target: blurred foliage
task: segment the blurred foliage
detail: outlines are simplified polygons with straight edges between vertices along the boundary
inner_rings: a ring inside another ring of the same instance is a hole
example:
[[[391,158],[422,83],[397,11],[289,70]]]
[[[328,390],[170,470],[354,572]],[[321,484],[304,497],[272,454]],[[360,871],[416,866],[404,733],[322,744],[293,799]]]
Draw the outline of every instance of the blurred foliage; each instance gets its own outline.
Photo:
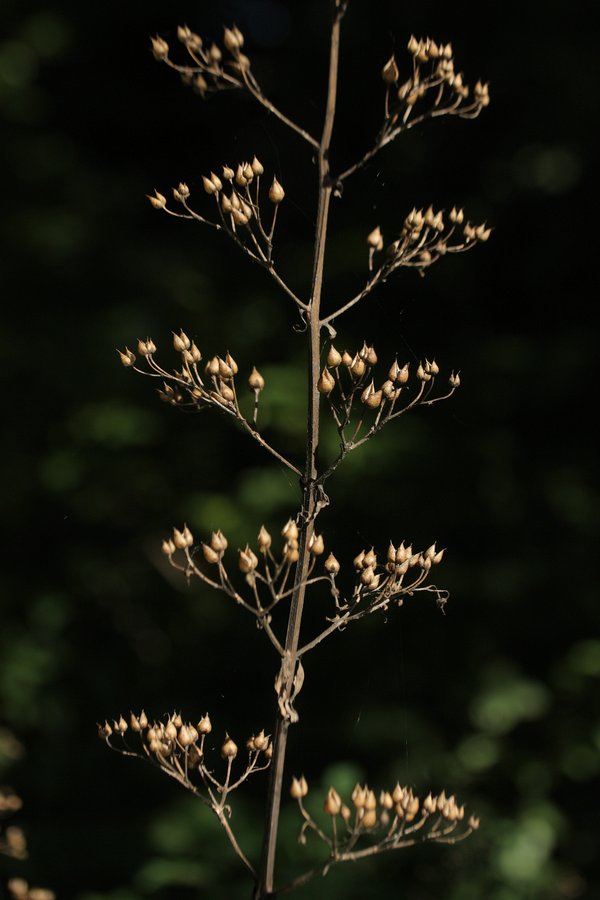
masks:
[[[286,300],[220,237],[152,213],[143,195],[185,179],[194,187],[204,172],[256,153],[287,187],[278,255],[291,281],[303,288],[309,275],[313,217],[310,158],[294,138],[241,97],[221,96],[203,104],[149,57],[147,34],[173,35],[178,22],[217,37],[222,20],[242,27],[266,91],[315,132],[320,126],[327,33],[322,2],[219,0],[200,9],[184,3],[107,4],[99,11],[71,0],[55,5],[4,0],[0,43],[3,197],[0,226],[5,324],[0,349],[11,382],[4,394],[4,563],[0,575],[0,782],[13,784],[26,803],[17,818],[28,834],[30,859],[0,864],[0,883],[9,872],[53,887],[63,900],[133,900],[193,897],[248,898],[248,885],[215,820],[153,771],[110,755],[96,740],[94,721],[134,707],[156,715],[175,707],[194,717],[210,709],[217,742],[226,728],[236,737],[271,723],[275,659],[250,624],[222,598],[171,577],[158,553],[161,536],[184,519],[200,534],[222,526],[234,547],[254,537],[261,523],[278,530],[298,503],[298,485],[228,424],[211,415],[181,416],[156,401],[151,385],[124,372],[113,350],[150,333],[160,348],[180,326],[193,336],[205,355],[230,349],[244,370],[256,363],[266,376],[265,421],[280,447],[302,456],[304,349]],[[453,595],[445,618],[423,600],[350,629],[311,654],[288,771],[304,772],[314,788],[366,779],[375,787],[401,782],[456,791],[483,818],[479,835],[457,848],[428,847],[337,870],[297,896],[536,900],[599,897],[597,790],[600,756],[598,601],[588,569],[598,543],[599,506],[591,418],[597,317],[589,241],[597,76],[587,7],[507,3],[484,19],[473,6],[351,2],[345,25],[335,162],[349,162],[366,147],[379,122],[379,66],[413,32],[452,41],[466,75],[491,79],[493,104],[476,123],[445,122],[412,132],[351,182],[333,213],[326,296],[330,304],[362,284],[365,236],[377,223],[389,235],[413,204],[462,205],[494,226],[493,240],[472,254],[437,265],[423,282],[409,272],[376,294],[340,327],[339,345],[373,341],[381,358],[432,358],[461,370],[464,386],[456,400],[398,423],[348,459],[331,486],[332,505],[321,519],[327,544],[347,562],[363,546],[406,538],[449,547],[441,578]],[[281,870],[285,878],[319,861],[319,846],[297,847],[297,811],[288,803],[282,818]],[[264,784],[258,779],[235,804],[241,844],[258,853]],[[307,631],[323,619],[318,593],[307,610]]]

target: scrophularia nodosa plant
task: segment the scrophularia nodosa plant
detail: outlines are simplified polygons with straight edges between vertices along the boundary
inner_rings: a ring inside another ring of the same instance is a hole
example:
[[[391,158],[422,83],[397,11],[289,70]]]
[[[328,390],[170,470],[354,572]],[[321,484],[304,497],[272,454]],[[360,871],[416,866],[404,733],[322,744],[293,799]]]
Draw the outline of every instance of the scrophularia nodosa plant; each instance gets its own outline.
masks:
[[[266,439],[260,424],[260,399],[269,386],[255,365],[243,375],[230,352],[202,351],[184,331],[174,332],[172,343],[178,359],[174,369],[162,359],[152,338],[139,339],[136,350],[118,351],[123,365],[159,381],[159,397],[170,405],[191,410],[211,408],[232,418],[248,435],[299,479],[303,501],[275,537],[257,522],[254,541],[233,553],[221,529],[198,541],[185,524],[163,540],[162,549],[171,567],[230,597],[255,620],[279,659],[275,683],[275,722],[272,732],[251,735],[242,745],[225,733],[218,760],[204,749],[212,725],[208,712],[189,722],[177,713],[151,721],[143,711],[99,726],[99,734],[113,750],[147,759],[210,806],[253,881],[256,900],[276,895],[328,871],[332,865],[424,842],[454,843],[470,835],[480,824],[455,797],[444,792],[419,796],[410,786],[388,785],[379,793],[357,784],[350,797],[341,797],[333,785],[317,803],[325,811],[328,828],[320,825],[306,800],[310,789],[304,776],[292,777],[290,792],[300,811],[300,844],[310,832],[324,843],[323,863],[284,886],[275,884],[275,859],[289,727],[298,722],[297,698],[303,684],[305,656],[322,641],[364,616],[396,606],[419,593],[430,594],[442,608],[448,595],[431,580],[445,553],[438,546],[416,547],[394,535],[386,549],[357,548],[339,561],[318,527],[318,515],[329,503],[329,479],[345,457],[403,414],[450,398],[461,384],[457,372],[442,373],[434,359],[412,366],[398,358],[380,362],[374,347],[366,343],[352,352],[335,345],[340,319],[401,267],[425,270],[448,253],[464,252],[489,238],[487,224],[470,222],[461,208],[406,210],[393,239],[386,239],[379,226],[365,229],[364,287],[333,310],[321,308],[330,205],[348,179],[404,131],[437,116],[476,117],[489,102],[487,83],[469,86],[455,63],[452,45],[410,37],[407,59],[390,58],[382,67],[382,125],[370,149],[344,172],[331,171],[329,160],[337,98],[340,30],[348,2],[333,0],[328,83],[322,135],[315,137],[281,111],[264,95],[245,50],[244,36],[237,27],[225,28],[221,45],[206,43],[185,25],[176,30],[180,46],[174,53],[162,37],[152,39],[152,54],[202,96],[232,88],[246,92],[307,144],[307,171],[315,159],[317,212],[310,293],[302,297],[284,278],[276,262],[277,224],[285,210],[285,188],[256,158],[216,164],[197,186],[180,182],[169,197],[158,191],[148,198],[153,208],[222,232],[273,279],[302,321],[301,338],[307,342],[307,430],[303,461],[289,459]],[[253,774],[270,769],[261,859],[251,861],[237,841],[231,795]],[[331,604],[320,633],[300,640],[305,595],[315,584],[328,589]],[[321,415],[331,416],[339,437],[339,453],[322,469],[317,462]],[[287,628],[279,633],[271,614],[280,604],[287,607]],[[353,573],[348,591],[339,587],[338,576],[343,567]]]

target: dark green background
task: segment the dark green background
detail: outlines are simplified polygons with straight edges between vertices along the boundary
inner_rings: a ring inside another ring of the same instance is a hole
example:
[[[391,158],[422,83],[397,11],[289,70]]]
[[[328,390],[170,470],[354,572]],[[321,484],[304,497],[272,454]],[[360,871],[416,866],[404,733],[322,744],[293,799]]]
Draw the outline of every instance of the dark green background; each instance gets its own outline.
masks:
[[[192,718],[211,710],[217,747],[226,728],[236,739],[272,722],[274,655],[244,614],[223,598],[165,573],[158,547],[171,526],[186,521],[199,538],[222,526],[234,547],[253,539],[262,522],[275,531],[296,509],[298,485],[220,417],[182,415],[156,401],[153,386],[120,367],[113,349],[150,334],[167,362],[170,330],[184,327],[206,355],[231,350],[245,372],[256,363],[266,376],[265,407],[273,440],[299,460],[303,438],[303,347],[289,302],[225,238],[153,212],[143,195],[185,180],[197,191],[202,173],[256,154],[287,188],[277,243],[282,268],[301,292],[307,287],[314,216],[315,174],[308,148],[241,95],[220,95],[204,103],[150,57],[147,36],[158,32],[173,43],[180,22],[218,39],[222,22],[236,22],[248,36],[248,50],[266,93],[313,132],[320,130],[327,54],[327,3],[240,2],[44,3],[3,0],[0,48],[1,187],[4,516],[0,652],[0,779],[22,794],[31,859],[0,866],[76,900],[194,897],[247,898],[250,886],[213,819],[152,769],[111,754],[95,739],[95,721],[134,708],[156,716],[176,707]],[[454,400],[396,423],[350,459],[330,486],[333,505],[320,519],[327,545],[346,564],[361,547],[406,539],[449,547],[438,581],[453,594],[445,618],[425,596],[333,638],[310,656],[290,751],[290,773],[304,771],[314,789],[366,779],[377,788],[402,780],[420,790],[451,788],[483,817],[480,833],[457,848],[424,848],[337,870],[298,896],[529,900],[600,896],[597,879],[600,642],[594,569],[599,519],[592,438],[596,355],[595,217],[591,178],[597,160],[595,35],[590,32],[586,3],[404,4],[351,0],[344,25],[340,103],[332,155],[334,167],[350,164],[368,145],[380,122],[380,67],[394,48],[401,62],[410,32],[452,42],[467,80],[490,79],[493,103],[476,122],[442,120],[406,135],[350,183],[333,213],[325,298],[328,309],[360,287],[365,271],[365,236],[377,223],[390,236],[413,205],[460,206],[495,229],[489,244],[434,266],[424,280],[405,272],[340,323],[339,347],[373,341],[382,359],[436,357],[443,369],[460,368],[464,385]],[[234,819],[250,855],[258,850],[265,776],[235,797]],[[292,874],[319,860],[320,846],[296,846],[297,815],[290,801],[284,809],[282,864]],[[317,593],[308,605],[307,630],[321,622],[328,602]]]

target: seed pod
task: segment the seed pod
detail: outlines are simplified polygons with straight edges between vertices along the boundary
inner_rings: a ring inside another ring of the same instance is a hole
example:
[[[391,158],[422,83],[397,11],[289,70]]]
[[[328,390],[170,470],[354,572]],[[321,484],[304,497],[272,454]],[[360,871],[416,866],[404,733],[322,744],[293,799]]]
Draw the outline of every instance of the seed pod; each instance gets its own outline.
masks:
[[[384,241],[382,233],[378,225],[367,237],[367,243],[372,250],[377,251],[381,251],[384,245]]]
[[[326,395],[330,394],[333,390],[335,386],[335,381],[329,370],[325,367],[323,370],[321,375],[317,384],[317,389],[321,394]]]
[[[331,575],[337,575],[341,568],[339,563],[333,554],[334,553],[330,553],[326,560],[325,559],[324,568],[327,573]]]
[[[263,376],[259,373],[255,366],[252,371],[249,377],[248,382],[250,389],[259,392],[264,389],[265,383]]]
[[[261,552],[265,553],[271,548],[272,538],[270,534],[262,524],[259,532],[257,540],[258,546]]]
[[[328,367],[333,368],[337,368],[342,362],[342,356],[336,349],[332,344],[329,349],[326,362]]]
[[[324,809],[327,814],[331,816],[337,816],[340,812],[342,805],[342,800],[338,793],[331,786],[328,791],[324,805]]]
[[[387,84],[392,84],[397,82],[399,77],[399,72],[394,55],[393,54],[385,64],[381,72],[382,79]]]
[[[290,518],[287,522],[282,529],[281,534],[287,541],[297,541],[299,532],[296,522]]]
[[[243,44],[243,38],[241,44],[236,33],[236,29],[231,29],[224,27],[223,43],[227,50],[233,53],[241,48]]]
[[[129,367],[133,365],[136,361],[136,357],[134,353],[127,348],[124,353],[118,350],[116,351],[119,355],[122,363],[125,367]]]
[[[357,380],[361,378],[364,373],[366,369],[366,365],[363,359],[360,358],[357,353],[353,359],[350,367],[350,371],[353,377]]]
[[[449,378],[449,385],[454,389],[458,388],[461,382],[459,374],[452,372]]]
[[[367,790],[357,783],[354,788],[351,797],[354,806],[358,809],[364,808]]]
[[[285,192],[283,188],[275,176],[268,193],[269,199],[273,204],[277,205],[282,202],[285,196]]]
[[[238,748],[234,741],[226,734],[224,743],[221,748],[221,754],[223,758],[228,760],[232,760],[236,757],[238,752]]]
[[[188,545],[185,537],[183,533],[176,528],[173,528],[173,542],[176,548],[181,550],[185,550]]]
[[[264,172],[264,168],[256,156],[254,155],[251,165],[252,172],[256,176],[261,176]]]
[[[323,554],[325,548],[323,536],[318,534],[318,536],[313,533],[309,542],[309,549],[310,553],[314,556],[318,556]]]
[[[352,367],[351,366],[353,361],[353,357],[345,350],[343,354],[342,355],[342,363],[348,368]]]
[[[238,564],[241,571],[246,574],[250,573],[255,570],[258,564],[258,559],[247,543],[245,550],[239,552]]]
[[[212,725],[208,713],[200,719],[198,724],[197,729],[200,734],[203,735],[209,734],[212,730]]]
[[[293,777],[290,792],[291,796],[295,799],[300,799],[307,795],[308,791],[308,785],[304,776],[301,776],[300,779]]]
[[[169,50],[169,46],[167,42],[158,36],[151,38],[152,51],[154,58],[158,61],[162,61],[167,58]]]
[[[202,542],[202,549],[203,555],[207,563],[213,565],[218,563],[222,555],[217,552],[210,546]]]

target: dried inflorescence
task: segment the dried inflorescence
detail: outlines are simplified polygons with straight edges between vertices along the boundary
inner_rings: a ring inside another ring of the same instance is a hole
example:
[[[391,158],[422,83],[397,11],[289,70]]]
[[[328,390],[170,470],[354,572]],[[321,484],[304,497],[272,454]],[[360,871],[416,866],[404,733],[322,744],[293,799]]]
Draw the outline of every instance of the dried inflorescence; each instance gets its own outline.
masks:
[[[183,785],[216,811],[225,809],[226,796],[238,787],[252,774],[268,768],[272,753],[270,737],[262,730],[256,735],[252,735],[246,742],[248,757],[241,774],[233,778],[232,765],[239,752],[238,745],[226,734],[219,752],[225,763],[225,773],[221,781],[207,765],[205,758],[205,744],[207,737],[212,731],[212,724],[208,714],[203,715],[195,726],[191,721],[184,721],[180,714],[175,713],[164,717],[164,721],[158,720],[150,722],[143,710],[139,715],[132,713],[127,721],[122,715],[111,724],[107,721],[98,725],[98,735],[112,749],[123,754],[147,759]],[[128,744],[128,738],[135,739],[138,749]]]
[[[412,71],[409,77],[402,81],[399,66],[393,54],[380,71],[386,87],[384,107],[384,120],[374,145],[360,160],[341,174],[340,183],[363,166],[382,148],[393,141],[401,133],[428,119],[446,115],[451,115],[469,119],[475,118],[490,102],[489,85],[478,80],[472,89],[465,83],[463,73],[457,70],[452,44],[438,43],[429,38],[421,39],[411,36],[407,48],[412,58]]]
[[[209,218],[192,206],[192,192],[188,184],[181,182],[172,191],[173,199],[181,209],[173,209],[168,203],[166,196],[158,191],[148,197],[152,207],[179,218],[193,220],[225,233],[254,261],[265,269],[302,310],[308,308],[285,283],[276,270],[273,257],[273,243],[279,208],[285,197],[285,190],[275,175],[267,190],[261,190],[261,177],[264,173],[264,167],[255,155],[251,162],[243,160],[234,169],[227,164],[222,166],[220,176],[214,172],[202,177],[202,192],[214,199],[216,218]]]
[[[163,541],[162,549],[172,567],[185,574],[186,578],[197,577],[205,584],[224,593],[253,615],[280,655],[284,656],[283,645],[272,625],[272,612],[282,601],[290,600],[297,585],[296,570],[300,557],[298,524],[290,518],[281,530],[282,543],[278,551],[274,549],[272,536],[263,525],[258,533],[254,547],[249,545],[237,550],[237,560],[228,565],[225,556],[230,544],[221,530],[212,533],[208,541],[197,545],[189,527],[174,528],[172,536]],[[309,561],[302,587],[324,583],[336,605],[326,628],[317,636],[298,649],[299,658],[330,634],[363,617],[379,610],[387,610],[392,603],[401,607],[405,599],[425,590],[433,595],[442,610],[448,599],[448,592],[426,582],[432,569],[442,561],[444,550],[439,550],[435,543],[421,551],[403,542],[396,547],[390,542],[384,559],[380,561],[374,548],[359,551],[352,562],[353,584],[346,598],[336,580],[343,567],[331,551],[326,557],[324,535],[313,532],[308,543]],[[243,585],[236,584],[235,569],[241,572]],[[322,558],[322,573],[315,568]]]
[[[430,793],[423,799],[413,793],[412,788],[397,785],[391,790],[382,790],[378,796],[367,786],[356,785],[348,802],[344,801],[333,787],[329,788],[322,807],[331,821],[330,833],[319,826],[304,804],[309,788],[304,776],[292,780],[290,794],[297,802],[304,821],[299,836],[300,843],[306,843],[306,835],[311,832],[317,835],[330,849],[329,857],[323,866],[323,875],[333,863],[355,860],[387,851],[404,848],[420,842],[455,843],[466,838],[479,827],[479,820],[473,816],[465,819],[465,807],[458,804],[454,796],[449,796],[443,791],[437,796]]]
[[[479,242],[487,241],[492,231],[484,223],[477,225],[464,221],[464,213],[462,209],[452,208],[446,220],[443,210],[435,211],[430,205],[426,210],[413,208],[406,217],[399,236],[385,248],[385,257],[376,270],[376,283],[383,283],[392,272],[401,267],[417,268],[421,273],[433,263],[449,253],[463,252],[474,247]],[[367,237],[367,243],[369,250],[369,270],[372,271],[375,255],[384,250],[385,244],[384,237],[378,225]]]

